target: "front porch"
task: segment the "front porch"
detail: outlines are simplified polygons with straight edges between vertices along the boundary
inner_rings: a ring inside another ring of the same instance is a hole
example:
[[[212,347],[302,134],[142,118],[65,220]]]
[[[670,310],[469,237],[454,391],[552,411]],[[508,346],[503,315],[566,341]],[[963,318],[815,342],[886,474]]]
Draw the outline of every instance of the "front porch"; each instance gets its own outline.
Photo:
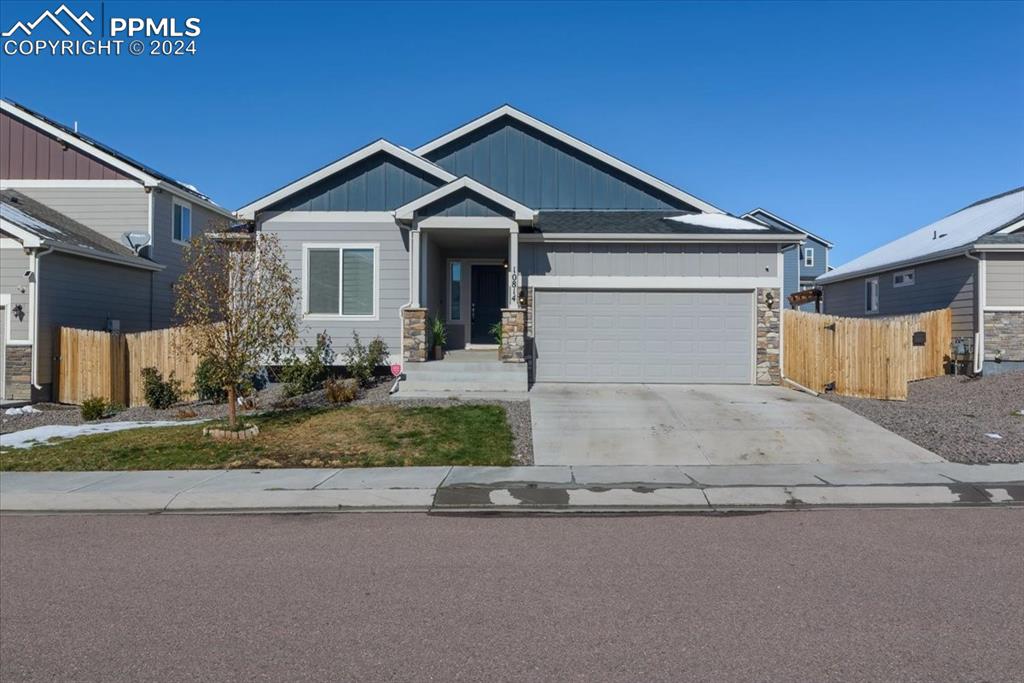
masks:
[[[395,399],[444,398],[457,398],[465,400],[528,400],[528,372],[525,363],[503,363],[495,349],[460,350],[448,351],[442,360],[426,363],[408,363],[405,368],[405,379],[399,385]]]

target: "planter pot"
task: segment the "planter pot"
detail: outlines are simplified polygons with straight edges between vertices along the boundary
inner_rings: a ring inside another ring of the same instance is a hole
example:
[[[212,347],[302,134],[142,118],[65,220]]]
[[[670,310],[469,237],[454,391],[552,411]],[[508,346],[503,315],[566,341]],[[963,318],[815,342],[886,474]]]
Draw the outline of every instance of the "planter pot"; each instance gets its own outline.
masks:
[[[259,432],[258,426],[254,425],[250,425],[238,430],[223,429],[219,428],[207,427],[203,429],[203,434],[215,440],[247,440],[255,437]]]
[[[444,351],[442,346],[435,346],[433,350],[434,352],[434,360],[442,360],[444,357]]]

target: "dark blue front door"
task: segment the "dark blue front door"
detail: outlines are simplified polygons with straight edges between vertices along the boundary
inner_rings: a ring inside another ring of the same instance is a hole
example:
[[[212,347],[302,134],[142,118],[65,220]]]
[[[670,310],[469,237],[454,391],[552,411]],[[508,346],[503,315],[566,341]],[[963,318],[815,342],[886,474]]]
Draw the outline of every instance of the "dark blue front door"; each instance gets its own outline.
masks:
[[[506,272],[502,265],[473,265],[471,269],[472,288],[471,301],[471,342],[475,344],[492,344],[497,343],[491,331],[492,326],[500,321],[502,308],[505,302],[504,292],[505,288]]]

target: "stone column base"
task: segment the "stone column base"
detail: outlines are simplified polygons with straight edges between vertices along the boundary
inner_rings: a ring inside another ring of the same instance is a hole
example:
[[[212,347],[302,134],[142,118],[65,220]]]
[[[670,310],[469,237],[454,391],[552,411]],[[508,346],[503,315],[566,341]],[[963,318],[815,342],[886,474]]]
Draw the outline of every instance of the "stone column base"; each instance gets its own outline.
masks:
[[[4,367],[5,372],[4,393],[3,399],[25,401],[32,399],[31,373],[32,355],[32,347],[24,345],[7,346]]]
[[[985,311],[983,315],[984,333],[984,361],[1024,361],[1024,311]]]
[[[403,361],[408,362],[424,362],[428,360],[427,335],[427,308],[407,308],[402,311],[403,337]]]
[[[780,327],[782,302],[780,288],[757,288],[756,293],[756,385],[778,385],[781,381]],[[769,307],[768,300],[770,293],[772,301]]]
[[[525,311],[521,309],[506,309],[501,310],[501,322],[502,334],[499,355],[500,361],[512,363],[521,363],[525,361],[525,322],[526,318]]]

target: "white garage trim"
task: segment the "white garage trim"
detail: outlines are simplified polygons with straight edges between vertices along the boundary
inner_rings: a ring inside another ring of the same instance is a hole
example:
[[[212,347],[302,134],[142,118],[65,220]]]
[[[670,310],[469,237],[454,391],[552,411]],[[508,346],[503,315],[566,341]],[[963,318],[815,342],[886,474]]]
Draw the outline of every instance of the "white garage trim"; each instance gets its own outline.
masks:
[[[538,276],[528,276],[526,286],[538,289],[579,289],[583,290],[604,289],[627,290],[734,290],[738,291],[780,287],[779,277],[698,277],[676,276]]]

